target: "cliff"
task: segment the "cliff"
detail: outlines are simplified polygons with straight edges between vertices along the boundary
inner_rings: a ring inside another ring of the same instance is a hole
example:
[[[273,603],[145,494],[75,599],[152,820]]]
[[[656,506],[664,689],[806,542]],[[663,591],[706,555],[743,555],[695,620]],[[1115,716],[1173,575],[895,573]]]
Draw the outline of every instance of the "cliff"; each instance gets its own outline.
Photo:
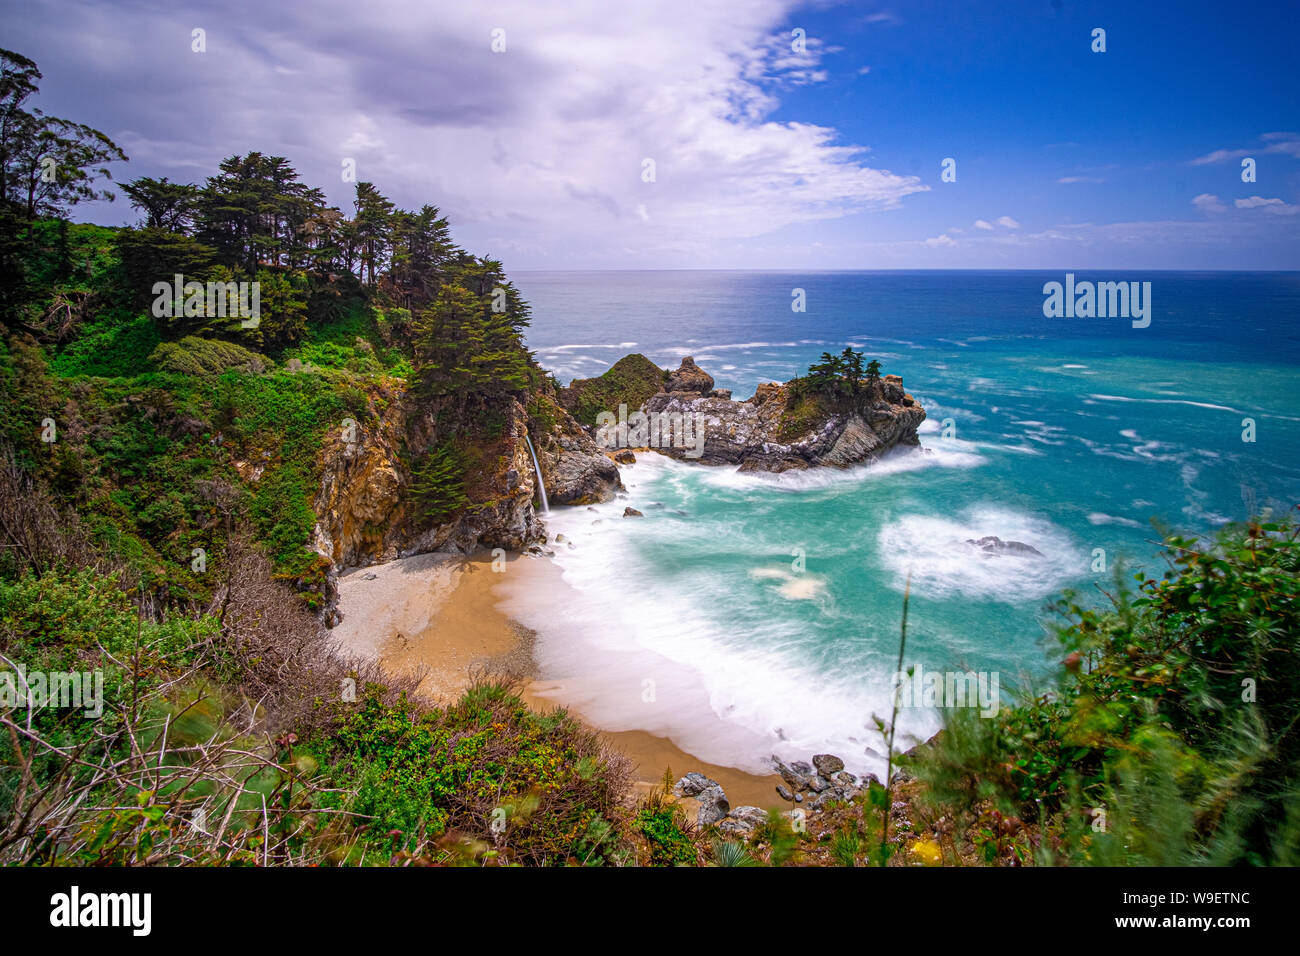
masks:
[[[432,551],[469,552],[480,546],[519,551],[546,539],[535,472],[525,437],[531,434],[550,500],[558,504],[584,504],[610,500],[622,487],[616,467],[590,437],[556,402],[553,388],[545,382],[526,396],[535,416],[515,396],[496,399],[490,410],[500,425],[468,442],[470,456],[463,479],[464,505],[431,520],[418,506],[414,475],[418,463],[440,447],[463,436],[468,426],[457,398],[428,399],[392,382],[370,386],[368,414],[352,434],[335,428],[322,441],[317,489],[312,506],[317,517],[310,546],[331,564],[326,598],[333,604],[332,580],[339,570]]]

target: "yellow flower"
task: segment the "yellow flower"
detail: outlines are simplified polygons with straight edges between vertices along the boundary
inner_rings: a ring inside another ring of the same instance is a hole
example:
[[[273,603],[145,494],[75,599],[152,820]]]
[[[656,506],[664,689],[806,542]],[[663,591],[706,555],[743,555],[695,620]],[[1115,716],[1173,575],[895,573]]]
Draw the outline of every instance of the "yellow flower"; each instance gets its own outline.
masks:
[[[930,866],[942,865],[942,852],[940,847],[936,842],[929,840],[917,840],[909,846],[910,851],[923,865]]]

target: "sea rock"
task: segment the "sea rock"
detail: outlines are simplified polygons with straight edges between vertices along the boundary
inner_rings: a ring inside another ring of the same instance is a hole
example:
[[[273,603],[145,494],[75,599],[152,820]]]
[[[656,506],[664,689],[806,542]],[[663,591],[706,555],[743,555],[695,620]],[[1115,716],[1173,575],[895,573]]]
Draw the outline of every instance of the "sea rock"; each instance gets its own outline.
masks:
[[[815,793],[819,794],[827,790],[831,787],[831,783],[820,775],[814,775],[809,778],[808,788]]]
[[[623,487],[616,464],[608,458],[584,431],[550,437],[538,454],[550,501],[555,504],[592,504],[611,500]]]
[[[857,784],[857,777],[854,775],[845,771],[841,771],[833,775],[834,781],[844,787],[855,787]]]
[[[778,784],[775,788],[778,795],[783,799],[790,802],[794,802],[794,795],[792,791],[783,784]]]
[[[917,429],[926,417],[924,409],[905,393],[898,375],[860,383],[856,397],[839,401],[816,399],[810,412],[809,401],[793,395],[789,385],[760,383],[751,399],[737,402],[724,390],[711,390],[712,378],[687,357],[680,368],[671,373],[662,390],[643,402],[642,411],[693,424],[700,421],[704,431],[702,446],[693,433],[679,441],[662,441],[656,450],[677,459],[711,465],[738,465],[744,471],[780,472],[819,466],[845,467],[874,460],[897,445],[918,445]]]
[[[617,452],[613,455],[613,460],[619,464],[633,464],[637,461],[635,455],[632,451],[624,449]]]
[[[664,386],[665,391],[671,393],[696,393],[700,395],[706,395],[713,390],[714,381],[711,375],[699,368],[691,355],[682,358],[678,369],[670,373]]]
[[[987,554],[996,555],[1009,554],[1044,557],[1042,553],[1030,545],[1013,540],[1005,541],[996,536],[985,536],[978,540],[972,539],[966,539],[966,544],[976,547]]]
[[[629,506],[624,508],[623,517],[637,517],[644,516],[642,512]]]
[[[813,765],[822,776],[831,777],[844,770],[845,765],[842,759],[837,756],[828,754],[813,755],[812,761]]]

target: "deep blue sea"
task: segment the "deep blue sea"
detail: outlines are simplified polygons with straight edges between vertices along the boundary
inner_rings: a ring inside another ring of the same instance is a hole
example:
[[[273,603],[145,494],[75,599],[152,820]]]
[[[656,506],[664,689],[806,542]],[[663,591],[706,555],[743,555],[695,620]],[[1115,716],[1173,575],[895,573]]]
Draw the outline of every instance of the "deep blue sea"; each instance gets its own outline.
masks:
[[[1267,507],[1280,511],[1300,504],[1300,273],[1077,273],[1076,281],[1151,281],[1151,324],[1139,330],[1126,318],[1043,318],[1044,282],[1065,280],[1062,272],[874,272],[798,273],[681,271],[675,272],[518,273],[513,277],[534,310],[528,344],[561,381],[599,374],[630,351],[672,368],[688,353],[738,399],[750,396],[759,382],[789,380],[824,352],[853,345],[898,375],[927,412],[921,447],[865,467],[767,476],[679,463],[646,454],[623,474],[630,497],[595,508],[554,509],[547,526],[569,540],[555,548],[566,592],[522,596],[513,610],[537,631],[541,675],[566,682],[569,701],[601,727],[661,732],[701,759],[757,771],[767,753],[835,752],[860,769],[878,769],[882,746],[871,715],[888,716],[904,586],[911,576],[907,664],[999,675],[1003,695],[1042,680],[1052,665],[1050,600],[1068,587],[1100,601],[1096,585],[1109,587],[1116,562],[1159,573],[1156,522],[1198,535]],[[976,554],[963,542],[986,535],[1029,543],[1042,558]],[[905,709],[899,728],[918,737],[940,726],[937,712],[920,706]],[[806,312],[791,311],[793,289],[804,289]],[[645,513],[640,521],[620,517],[627,504]]]

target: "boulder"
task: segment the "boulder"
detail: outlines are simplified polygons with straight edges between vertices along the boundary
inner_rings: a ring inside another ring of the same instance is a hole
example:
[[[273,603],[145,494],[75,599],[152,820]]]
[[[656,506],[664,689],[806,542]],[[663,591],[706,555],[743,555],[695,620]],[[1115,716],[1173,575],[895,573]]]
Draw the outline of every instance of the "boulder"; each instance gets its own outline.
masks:
[[[710,779],[698,772],[689,772],[676,783],[672,791],[680,796],[695,797],[710,787],[718,786],[717,782]]]
[[[985,536],[978,540],[972,539],[966,539],[966,544],[976,547],[986,554],[995,555],[1006,554],[1043,557],[1042,553],[1030,545],[1013,540],[1005,541],[996,536]]]
[[[766,823],[768,819],[767,811],[755,806],[747,806],[738,807],[731,811],[727,820],[722,824],[722,828],[732,832],[751,832]]]
[[[699,806],[697,817],[697,825],[702,828],[722,820],[728,816],[730,809],[729,803],[721,786],[713,782],[712,786],[707,787],[696,796]]]
[[[813,755],[812,762],[820,775],[827,777],[831,777],[844,770],[845,765],[842,759],[837,756],[828,754]]]
[[[643,516],[643,513],[629,506],[624,508],[623,516],[624,518],[633,517],[638,517]]]
[[[711,375],[698,367],[692,356],[684,356],[678,369],[670,373],[664,387],[665,391],[671,393],[676,392],[697,394],[703,396],[713,391],[714,380]]]

